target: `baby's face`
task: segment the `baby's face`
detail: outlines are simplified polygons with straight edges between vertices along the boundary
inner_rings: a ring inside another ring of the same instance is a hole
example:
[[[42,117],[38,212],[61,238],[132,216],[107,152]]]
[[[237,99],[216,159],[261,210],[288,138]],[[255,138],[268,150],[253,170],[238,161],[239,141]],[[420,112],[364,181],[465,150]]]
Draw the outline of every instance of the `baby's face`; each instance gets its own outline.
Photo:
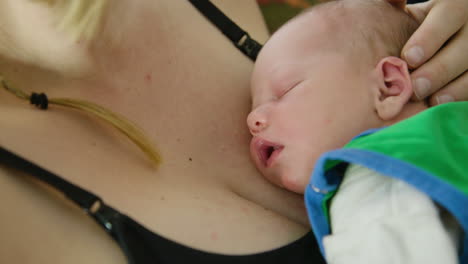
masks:
[[[319,155],[326,151],[340,147],[352,138],[359,131],[358,124],[353,123],[356,117],[366,109],[370,102],[357,88],[364,84],[350,61],[338,52],[323,49],[321,45],[326,45],[326,41],[318,38],[319,34],[305,34],[303,25],[293,25],[282,29],[269,40],[258,57],[252,77],[252,111],[246,120],[253,137],[251,143],[251,155],[257,167],[265,177],[274,183],[294,192],[303,193],[308,182],[315,162]]]

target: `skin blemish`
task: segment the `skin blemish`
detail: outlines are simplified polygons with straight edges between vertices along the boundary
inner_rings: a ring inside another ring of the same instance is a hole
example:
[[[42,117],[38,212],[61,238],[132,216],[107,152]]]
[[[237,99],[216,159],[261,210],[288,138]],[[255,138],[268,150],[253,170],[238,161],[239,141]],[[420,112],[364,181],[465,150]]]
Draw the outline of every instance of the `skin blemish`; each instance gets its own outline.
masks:
[[[160,198],[161,201],[164,201],[165,199],[164,195],[163,197],[162,195]]]
[[[192,158],[190,156],[189,161],[192,161]]]
[[[250,211],[248,208],[244,207],[242,207],[242,212],[247,215],[248,215]]]
[[[210,236],[211,240],[215,241],[219,239],[219,236],[217,232],[212,232]]]
[[[224,152],[222,153],[226,152],[227,148],[226,146],[222,145],[220,147],[220,152]]]
[[[152,81],[152,75],[149,73],[145,75],[145,81],[150,82]]]

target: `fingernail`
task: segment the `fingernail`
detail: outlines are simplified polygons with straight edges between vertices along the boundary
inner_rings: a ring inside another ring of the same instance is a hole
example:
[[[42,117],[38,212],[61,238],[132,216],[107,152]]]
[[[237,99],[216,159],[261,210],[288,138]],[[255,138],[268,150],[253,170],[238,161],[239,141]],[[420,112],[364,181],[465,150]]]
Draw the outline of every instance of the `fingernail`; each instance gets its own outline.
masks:
[[[422,61],[424,54],[423,49],[418,46],[410,48],[408,51],[406,51],[404,55],[408,63],[412,66],[413,66],[420,65],[418,64]]]
[[[421,100],[428,96],[430,92],[431,84],[429,80],[425,78],[419,78],[414,81],[414,88],[416,96]]]
[[[454,100],[454,98],[450,95],[441,95],[436,98],[437,102],[437,104],[441,104],[451,102],[455,101]]]

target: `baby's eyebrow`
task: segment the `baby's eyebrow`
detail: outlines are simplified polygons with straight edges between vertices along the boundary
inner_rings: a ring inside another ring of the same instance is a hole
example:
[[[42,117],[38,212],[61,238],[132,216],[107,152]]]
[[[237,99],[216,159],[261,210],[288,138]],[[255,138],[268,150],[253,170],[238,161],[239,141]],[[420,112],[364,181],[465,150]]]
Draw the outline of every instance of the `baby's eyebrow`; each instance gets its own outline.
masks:
[[[284,65],[284,63],[276,63],[272,65],[268,65],[266,69],[264,67],[260,80],[257,75],[257,77],[252,84],[251,91],[251,95],[252,107],[254,108],[261,104],[258,102],[261,101],[263,97],[267,97],[274,94],[277,89],[285,86],[290,84],[292,77],[293,72],[288,65]]]
[[[291,80],[293,79],[297,72],[293,70],[293,65],[286,65],[281,63],[273,66],[267,71],[267,76],[269,76],[269,86],[273,89],[279,87],[283,87],[289,85],[290,85]]]

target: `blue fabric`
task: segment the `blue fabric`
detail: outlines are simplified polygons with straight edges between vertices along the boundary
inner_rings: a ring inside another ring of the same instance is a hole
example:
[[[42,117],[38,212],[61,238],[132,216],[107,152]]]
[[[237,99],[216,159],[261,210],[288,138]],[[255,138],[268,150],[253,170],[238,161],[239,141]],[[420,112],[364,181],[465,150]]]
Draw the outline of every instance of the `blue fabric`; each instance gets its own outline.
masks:
[[[322,207],[328,193],[336,190],[343,177],[343,172],[337,172],[336,166],[332,169],[325,171],[328,161],[341,161],[361,165],[385,175],[402,180],[406,182],[427,195],[444,207],[456,218],[464,230],[466,235],[468,228],[468,197],[461,192],[445,182],[421,169],[410,164],[397,159],[374,152],[364,150],[352,149],[341,149],[328,152],[321,156],[317,162],[309,184],[306,189],[305,196],[305,201],[308,214],[314,233],[322,253],[325,257],[322,239],[326,235],[330,234],[330,226],[325,212]],[[461,263],[468,263],[468,236],[465,235],[463,243],[462,254],[460,259]]]

